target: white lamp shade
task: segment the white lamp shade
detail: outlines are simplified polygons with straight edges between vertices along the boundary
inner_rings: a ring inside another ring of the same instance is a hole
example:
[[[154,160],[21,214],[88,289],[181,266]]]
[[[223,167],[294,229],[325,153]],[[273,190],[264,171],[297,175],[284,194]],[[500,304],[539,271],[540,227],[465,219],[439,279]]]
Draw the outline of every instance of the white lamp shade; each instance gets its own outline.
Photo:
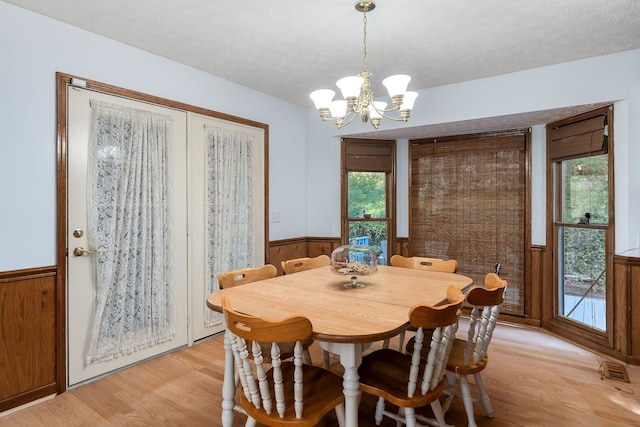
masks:
[[[333,99],[335,95],[335,91],[328,89],[320,89],[312,92],[309,96],[313,101],[315,105],[316,109],[325,108],[329,108]]]
[[[373,119],[376,118],[381,118],[382,116],[381,112],[386,108],[387,104],[386,102],[377,101],[373,102],[375,108],[374,110],[373,106],[369,105],[369,117]],[[375,110],[377,109],[378,111]]]
[[[343,100],[338,100],[331,102],[329,109],[330,109],[331,116],[334,118],[340,117],[344,117],[346,115],[347,109],[347,102]]]
[[[384,79],[382,83],[387,89],[390,97],[397,95],[401,95],[405,93],[408,85],[411,79],[411,77],[407,75],[394,75]]]
[[[353,97],[358,97],[360,93],[360,90],[364,81],[363,77],[357,76],[350,76],[339,79],[336,84],[340,89],[344,98]]]
[[[403,101],[400,110],[409,110],[413,109],[413,108],[415,101],[419,94],[417,92],[411,91],[407,91],[404,95]]]

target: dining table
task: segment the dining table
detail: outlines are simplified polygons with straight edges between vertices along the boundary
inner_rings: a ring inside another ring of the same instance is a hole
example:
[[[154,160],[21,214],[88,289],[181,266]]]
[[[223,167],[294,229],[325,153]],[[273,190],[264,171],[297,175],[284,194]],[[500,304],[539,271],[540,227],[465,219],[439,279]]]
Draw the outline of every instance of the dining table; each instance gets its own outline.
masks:
[[[330,266],[326,266],[263,280],[213,292],[207,298],[208,308],[222,313],[221,298],[226,295],[230,305],[236,310],[251,315],[274,320],[295,314],[305,316],[311,321],[313,328],[312,338],[325,350],[337,355],[343,368],[343,391],[345,398],[345,423],[347,427],[356,427],[358,423],[358,410],[360,395],[358,369],[362,360],[363,351],[373,343],[393,337],[409,326],[409,309],[418,304],[435,306],[446,301],[446,291],[449,286],[455,285],[466,291],[473,283],[472,279],[463,275],[380,265],[374,274],[357,277],[363,287],[348,287],[351,277],[335,273]],[[225,339],[225,366],[222,395],[222,426],[229,427],[233,425],[235,386],[233,356],[229,339]]]

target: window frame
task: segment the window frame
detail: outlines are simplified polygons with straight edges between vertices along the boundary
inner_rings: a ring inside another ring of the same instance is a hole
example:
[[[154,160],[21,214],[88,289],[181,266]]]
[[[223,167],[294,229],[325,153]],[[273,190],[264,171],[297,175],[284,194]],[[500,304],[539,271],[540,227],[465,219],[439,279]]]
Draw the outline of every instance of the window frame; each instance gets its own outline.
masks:
[[[386,171],[386,194],[385,198],[386,202],[386,218],[378,218],[362,219],[362,221],[383,221],[387,223],[388,242],[387,245],[387,261],[395,253],[394,249],[396,244],[396,184],[397,186],[396,173],[397,169],[396,162],[396,140],[383,140],[348,138],[341,139],[341,240],[343,245],[349,244],[349,224],[351,220],[348,216],[348,172],[363,171],[361,168],[358,170],[349,170],[347,164],[347,146],[351,144],[356,145],[366,153],[366,147],[372,147],[374,152],[376,147],[385,146],[390,147],[390,171]],[[377,165],[381,163],[375,159],[375,153],[371,153],[373,163]],[[383,171],[374,167],[369,172],[381,172]]]
[[[561,336],[580,343],[592,349],[599,350],[599,346],[606,348],[614,348],[615,322],[615,305],[613,287],[614,266],[613,261],[615,244],[614,183],[613,132],[613,106],[608,106],[559,121],[547,125],[547,245],[548,249],[547,278],[544,288],[544,302],[542,323],[545,328]],[[587,151],[576,149],[568,154],[554,156],[559,151],[552,148],[552,129],[590,120],[605,113],[608,132],[606,152],[608,159],[608,187],[609,219],[607,225],[597,224],[584,225],[568,224],[562,218],[563,189],[562,170],[563,161],[572,158],[585,157],[585,154],[603,154],[602,150]],[[602,331],[560,315],[560,307],[558,283],[559,279],[558,265],[560,256],[559,243],[560,229],[566,226],[581,228],[592,228],[606,231],[605,244],[606,262],[606,331]]]

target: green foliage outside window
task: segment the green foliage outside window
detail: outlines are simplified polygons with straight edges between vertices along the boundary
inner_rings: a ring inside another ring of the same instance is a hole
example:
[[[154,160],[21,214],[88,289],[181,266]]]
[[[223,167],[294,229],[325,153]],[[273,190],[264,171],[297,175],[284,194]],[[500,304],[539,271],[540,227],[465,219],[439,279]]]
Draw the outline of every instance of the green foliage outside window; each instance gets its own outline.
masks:
[[[348,218],[363,218],[363,212],[371,215],[371,218],[382,218],[386,217],[386,174],[381,172],[349,172],[348,177]]]
[[[569,223],[578,223],[587,211],[591,216],[590,223],[599,224],[608,224],[608,168],[607,155],[601,155],[563,161],[564,188],[563,193],[563,214],[562,222]]]
[[[564,243],[565,247],[564,256],[564,275],[565,293],[571,293],[571,286],[577,286],[577,290],[582,290],[581,294],[589,288],[594,280],[598,280],[597,284],[593,287],[593,291],[603,294],[605,289],[606,277],[603,273],[606,269],[605,236],[604,230],[600,230],[566,227],[564,227]]]
[[[381,241],[387,240],[387,226],[386,222],[362,221],[364,222],[350,222],[349,229],[349,235],[350,243],[355,243],[354,239],[356,238],[365,236],[369,238],[368,245],[373,247],[379,254],[381,250]]]
[[[562,222],[577,224],[586,221],[587,212],[589,217],[588,224],[606,225],[609,220],[608,209],[608,163],[607,154],[563,161],[563,199]],[[603,293],[605,285],[605,276],[598,277],[606,270],[606,252],[605,231],[600,229],[585,228],[563,227],[564,261],[563,265],[564,269],[565,286],[569,286],[582,283],[581,287],[590,286],[591,282],[599,278],[594,290]]]
[[[381,218],[386,218],[386,174],[382,172],[348,172],[348,219]],[[349,221],[349,243],[354,244],[366,241],[366,245],[375,250],[378,255],[387,253],[386,247],[388,238],[387,221]]]

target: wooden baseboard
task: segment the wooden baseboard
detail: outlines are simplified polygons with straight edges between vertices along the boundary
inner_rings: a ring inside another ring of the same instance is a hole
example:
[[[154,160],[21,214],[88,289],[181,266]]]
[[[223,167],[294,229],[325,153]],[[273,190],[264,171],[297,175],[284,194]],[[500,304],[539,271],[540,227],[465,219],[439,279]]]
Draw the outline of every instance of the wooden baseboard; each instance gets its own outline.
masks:
[[[27,392],[16,395],[0,401],[0,414],[6,415],[3,412],[29,404],[34,401],[45,398],[51,395],[55,395],[57,391],[57,387],[56,383],[52,383]]]

